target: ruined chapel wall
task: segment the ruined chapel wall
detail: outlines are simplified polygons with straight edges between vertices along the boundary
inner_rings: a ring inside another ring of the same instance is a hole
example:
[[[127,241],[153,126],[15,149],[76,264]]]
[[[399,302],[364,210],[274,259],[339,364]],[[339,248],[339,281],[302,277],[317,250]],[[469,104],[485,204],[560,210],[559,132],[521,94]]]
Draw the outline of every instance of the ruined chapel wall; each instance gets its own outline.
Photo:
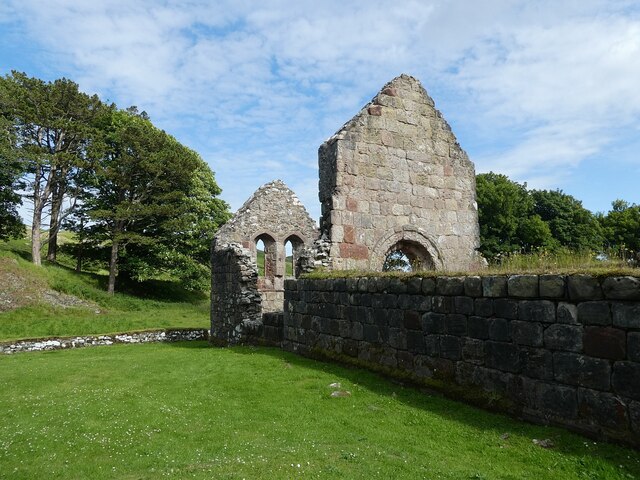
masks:
[[[322,209],[321,231],[331,239],[332,267],[338,269],[365,269],[380,270],[388,248],[398,241],[405,239],[421,243],[433,258],[436,269],[467,270],[477,261],[475,251],[479,244],[479,232],[475,190],[475,174],[473,165],[459,145],[449,126],[436,109],[432,100],[416,79],[403,75],[390,82],[362,111],[319,149],[320,184],[320,198]]]

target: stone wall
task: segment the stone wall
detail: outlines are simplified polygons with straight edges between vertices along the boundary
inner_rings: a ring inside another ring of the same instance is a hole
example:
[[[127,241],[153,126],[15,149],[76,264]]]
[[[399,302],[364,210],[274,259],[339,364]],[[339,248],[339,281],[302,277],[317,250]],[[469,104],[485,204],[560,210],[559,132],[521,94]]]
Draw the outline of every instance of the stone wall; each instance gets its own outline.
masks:
[[[416,380],[452,392],[459,398],[489,399],[503,408],[524,418],[566,426],[595,436],[625,441],[640,447],[640,277],[612,277],[601,280],[592,276],[517,275],[513,276],[410,278],[351,278],[289,281],[286,286],[282,344],[286,349],[303,354],[337,358]]]
[[[322,205],[321,232],[330,242],[330,268],[340,270],[349,269],[381,271],[386,254],[398,249],[406,254],[410,261],[423,269],[461,271],[477,268],[483,260],[475,253],[479,245],[479,235],[474,166],[460,146],[450,128],[419,81],[407,75],[401,75],[387,84],[359,113],[319,148],[319,197]]]
[[[256,325],[261,323],[262,311],[262,299],[258,287],[258,273],[250,252],[236,243],[221,244],[215,241],[212,250],[211,333],[211,342],[226,344],[235,344],[245,342],[245,337]]]
[[[207,329],[166,329],[166,330],[104,335],[65,337],[14,341],[0,343],[0,354],[15,354],[15,353],[79,348],[95,346],[106,346],[121,343],[127,343],[131,344],[140,343],[168,342],[183,341],[206,340],[210,337]]]

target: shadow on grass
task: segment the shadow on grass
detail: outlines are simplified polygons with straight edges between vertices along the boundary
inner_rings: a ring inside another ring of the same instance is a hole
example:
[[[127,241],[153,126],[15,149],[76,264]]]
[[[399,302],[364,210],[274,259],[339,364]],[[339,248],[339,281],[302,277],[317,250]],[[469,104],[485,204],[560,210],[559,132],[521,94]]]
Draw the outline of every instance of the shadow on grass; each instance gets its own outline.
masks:
[[[335,380],[347,384],[351,383],[382,396],[390,396],[412,408],[428,411],[450,421],[467,425],[475,429],[492,432],[495,437],[495,443],[508,445],[509,439],[500,438],[505,433],[512,437],[520,437],[531,444],[534,438],[541,439],[550,438],[555,445],[553,451],[579,459],[585,456],[594,457],[616,468],[624,463],[634,477],[629,478],[640,478],[640,464],[637,452],[628,447],[620,447],[604,442],[596,442],[558,427],[551,427],[532,424],[504,414],[487,411],[447,397],[437,392],[413,385],[408,385],[371,371],[330,361],[323,361],[301,356],[272,347],[260,347],[245,346],[227,348],[235,355],[261,355],[282,360],[293,366],[313,369],[335,376]],[[171,343],[173,347],[196,349],[217,348],[203,341],[197,342],[181,342]],[[636,463],[631,463],[629,459],[636,459]],[[588,451],[585,445],[588,441],[589,446]]]

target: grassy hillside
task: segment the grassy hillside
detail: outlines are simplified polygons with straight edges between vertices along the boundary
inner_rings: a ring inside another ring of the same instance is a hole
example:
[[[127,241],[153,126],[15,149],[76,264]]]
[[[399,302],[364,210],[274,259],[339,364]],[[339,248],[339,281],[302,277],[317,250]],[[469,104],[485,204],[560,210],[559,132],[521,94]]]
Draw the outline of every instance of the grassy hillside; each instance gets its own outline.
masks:
[[[179,327],[205,327],[209,325],[209,309],[208,294],[203,292],[188,292],[173,282],[159,280],[140,283],[120,284],[121,292],[109,297],[106,292],[106,275],[99,273],[76,273],[63,258],[62,265],[47,265],[36,267],[30,263],[28,240],[16,240],[9,242],[0,242],[0,341],[34,337],[108,333],[156,328]]]

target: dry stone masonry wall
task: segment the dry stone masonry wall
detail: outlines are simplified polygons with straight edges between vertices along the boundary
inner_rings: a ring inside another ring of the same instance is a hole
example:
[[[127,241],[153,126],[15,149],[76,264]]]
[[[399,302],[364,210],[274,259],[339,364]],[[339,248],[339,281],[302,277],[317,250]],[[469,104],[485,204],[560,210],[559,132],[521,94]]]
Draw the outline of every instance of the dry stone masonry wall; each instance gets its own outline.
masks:
[[[319,195],[322,206],[321,232],[331,241],[330,257],[332,269],[353,269],[381,271],[386,254],[399,247],[412,261],[427,269],[463,271],[478,267],[482,261],[475,252],[480,243],[475,188],[474,166],[458,143],[450,128],[419,81],[407,75],[401,75],[387,84],[362,111],[319,148]]]
[[[528,419],[562,425],[596,436],[624,441],[640,447],[640,277],[614,277],[601,280],[592,276],[516,275],[512,276],[412,278],[350,278],[319,280],[305,279],[287,283],[282,335],[284,348],[303,354],[337,358],[439,386],[461,387],[455,394],[464,397],[466,392],[492,399],[501,397],[503,408]]]

